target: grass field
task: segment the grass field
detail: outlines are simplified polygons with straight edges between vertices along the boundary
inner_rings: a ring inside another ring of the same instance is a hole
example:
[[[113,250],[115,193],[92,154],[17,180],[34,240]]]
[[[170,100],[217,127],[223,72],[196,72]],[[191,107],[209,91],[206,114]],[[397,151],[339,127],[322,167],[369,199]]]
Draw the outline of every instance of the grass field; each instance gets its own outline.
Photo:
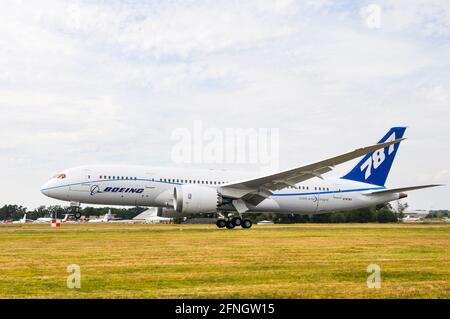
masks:
[[[450,298],[450,225],[359,224],[274,226],[255,226],[250,230],[237,229],[233,230],[218,229],[213,225],[141,225],[92,224],[88,225],[65,225],[60,229],[51,229],[49,225],[0,225],[0,298],[356,298]],[[68,289],[66,285],[67,274],[66,269],[69,264],[78,264],[81,268],[81,289]],[[368,264],[378,264],[381,268],[381,289],[367,289]]]

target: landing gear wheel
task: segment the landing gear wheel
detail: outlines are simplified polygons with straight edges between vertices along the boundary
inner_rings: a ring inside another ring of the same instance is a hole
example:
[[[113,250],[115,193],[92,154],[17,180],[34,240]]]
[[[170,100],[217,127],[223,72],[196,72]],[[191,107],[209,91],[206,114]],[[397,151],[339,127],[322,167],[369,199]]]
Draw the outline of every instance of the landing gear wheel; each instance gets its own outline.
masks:
[[[228,221],[226,221],[226,228],[229,229],[233,229],[235,227],[234,223],[230,220]]]
[[[226,226],[226,221],[223,219],[219,219],[216,221],[216,225],[218,228],[222,228]]]
[[[246,219],[242,221],[241,227],[245,229],[248,229],[252,227],[252,221],[248,219]]]
[[[240,217],[236,217],[232,219],[231,222],[236,226],[241,226],[242,224],[242,219]]]
[[[77,219],[77,220],[81,218],[81,212],[75,212],[74,215],[75,219]]]

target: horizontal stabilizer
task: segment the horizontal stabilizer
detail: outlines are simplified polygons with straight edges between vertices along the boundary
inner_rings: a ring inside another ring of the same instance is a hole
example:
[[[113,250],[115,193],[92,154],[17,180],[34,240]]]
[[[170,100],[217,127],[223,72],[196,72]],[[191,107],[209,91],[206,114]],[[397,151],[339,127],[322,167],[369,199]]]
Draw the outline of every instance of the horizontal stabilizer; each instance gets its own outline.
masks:
[[[441,186],[445,186],[441,184],[430,184],[428,185],[424,185],[407,187],[390,189],[375,191],[370,192],[368,193],[364,193],[364,195],[379,195],[391,193],[398,193],[415,190],[427,188]]]

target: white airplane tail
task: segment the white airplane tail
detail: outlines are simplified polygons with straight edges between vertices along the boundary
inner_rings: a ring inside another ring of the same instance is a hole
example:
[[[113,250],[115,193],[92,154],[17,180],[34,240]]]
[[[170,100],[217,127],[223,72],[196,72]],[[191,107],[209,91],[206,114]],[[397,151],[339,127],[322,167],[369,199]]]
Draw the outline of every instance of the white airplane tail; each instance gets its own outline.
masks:
[[[103,218],[103,222],[107,222],[112,219],[112,214],[110,209],[109,209],[107,214],[105,214]]]

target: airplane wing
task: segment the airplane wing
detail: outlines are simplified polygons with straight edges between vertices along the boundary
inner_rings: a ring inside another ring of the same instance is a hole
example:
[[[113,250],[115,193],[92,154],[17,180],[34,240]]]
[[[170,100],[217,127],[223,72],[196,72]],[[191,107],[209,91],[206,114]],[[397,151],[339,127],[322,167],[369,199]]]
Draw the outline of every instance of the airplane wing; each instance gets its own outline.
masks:
[[[431,184],[427,185],[424,185],[407,187],[390,189],[373,191],[366,193],[363,194],[365,195],[379,195],[391,193],[398,193],[415,190],[427,188],[441,186],[445,186],[442,184]]]
[[[337,156],[311,164],[294,168],[277,173],[263,176],[253,179],[244,180],[232,183],[226,184],[219,188],[219,192],[224,196],[234,199],[233,204],[239,212],[246,212],[246,202],[256,205],[268,197],[272,195],[273,191],[279,190],[307,180],[315,177],[322,178],[322,174],[326,173],[332,170],[334,166],[338,165],[397,143],[401,142],[404,138],[365,147]]]

